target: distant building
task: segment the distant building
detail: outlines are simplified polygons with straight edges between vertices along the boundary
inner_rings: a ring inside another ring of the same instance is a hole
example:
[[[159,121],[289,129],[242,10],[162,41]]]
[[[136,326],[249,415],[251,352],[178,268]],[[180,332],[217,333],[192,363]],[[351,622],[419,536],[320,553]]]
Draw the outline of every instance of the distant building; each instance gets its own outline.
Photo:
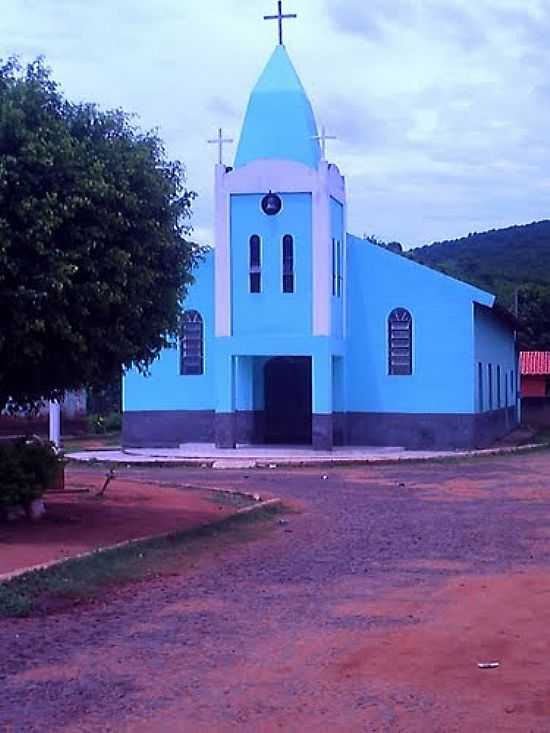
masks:
[[[49,403],[45,402],[36,412],[29,412],[22,410],[12,413],[6,408],[0,411],[0,434],[7,435],[13,435],[34,433],[39,434],[48,434]],[[63,423],[69,431],[81,432],[86,427],[87,405],[87,397],[86,390],[66,391],[61,407],[61,412]]]
[[[521,352],[521,394],[523,398],[550,397],[550,351],[530,351],[526,352]]]
[[[520,353],[522,412],[522,423],[535,428],[545,428],[550,427],[550,351],[532,351]]]

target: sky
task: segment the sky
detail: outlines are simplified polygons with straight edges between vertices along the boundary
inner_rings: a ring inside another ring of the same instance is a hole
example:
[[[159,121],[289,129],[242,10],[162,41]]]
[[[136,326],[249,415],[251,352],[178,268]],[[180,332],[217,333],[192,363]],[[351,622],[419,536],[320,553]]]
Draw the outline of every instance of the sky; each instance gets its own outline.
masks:
[[[328,156],[347,178],[350,232],[413,246],[458,237],[473,232],[550,218],[550,0],[284,0],[285,12],[296,12],[299,18],[286,23],[285,43],[312,102],[318,122],[339,139],[330,143]],[[25,63],[42,54],[68,98],[135,113],[142,129],[157,129],[171,158],[180,159],[187,167],[189,187],[198,193],[193,215],[194,239],[203,244],[213,244],[213,178],[217,149],[205,143],[220,127],[237,142],[249,94],[278,41],[276,23],[263,21],[263,15],[276,12],[276,0],[2,0],[0,19],[0,59],[15,54]],[[226,149],[226,163],[232,165],[236,144]]]

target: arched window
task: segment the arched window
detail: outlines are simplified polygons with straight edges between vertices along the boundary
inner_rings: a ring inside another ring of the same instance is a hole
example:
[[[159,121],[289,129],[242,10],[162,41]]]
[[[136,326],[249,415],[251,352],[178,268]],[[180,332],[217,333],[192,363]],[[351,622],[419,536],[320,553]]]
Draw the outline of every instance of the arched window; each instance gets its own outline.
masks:
[[[251,293],[261,293],[261,238],[257,235],[251,235],[249,242],[249,285]]]
[[[294,293],[294,241],[292,235],[285,235],[282,242],[283,286],[283,293]]]
[[[389,375],[412,375],[412,316],[408,310],[401,308],[393,310],[389,317]]]
[[[180,356],[180,371],[181,375],[202,375],[204,372],[204,331],[203,320],[200,314],[194,310],[184,311],[182,322],[181,333]]]

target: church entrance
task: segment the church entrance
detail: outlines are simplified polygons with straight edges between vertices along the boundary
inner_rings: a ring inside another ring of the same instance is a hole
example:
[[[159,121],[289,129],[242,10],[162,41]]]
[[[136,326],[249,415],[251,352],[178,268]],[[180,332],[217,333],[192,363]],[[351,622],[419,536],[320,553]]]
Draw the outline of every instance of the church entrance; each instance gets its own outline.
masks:
[[[276,357],[266,363],[264,369],[265,401],[265,442],[276,444],[294,444],[303,445],[312,443],[312,365],[310,357]]]

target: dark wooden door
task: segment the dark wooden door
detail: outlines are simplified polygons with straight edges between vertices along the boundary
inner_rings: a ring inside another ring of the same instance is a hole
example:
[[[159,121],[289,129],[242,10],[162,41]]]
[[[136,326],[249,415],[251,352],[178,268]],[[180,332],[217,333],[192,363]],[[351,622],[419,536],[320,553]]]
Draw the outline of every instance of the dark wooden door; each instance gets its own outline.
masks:
[[[312,436],[312,380],[311,357],[276,357],[267,362],[264,369],[265,389],[265,439],[267,443],[288,444],[311,444]]]

